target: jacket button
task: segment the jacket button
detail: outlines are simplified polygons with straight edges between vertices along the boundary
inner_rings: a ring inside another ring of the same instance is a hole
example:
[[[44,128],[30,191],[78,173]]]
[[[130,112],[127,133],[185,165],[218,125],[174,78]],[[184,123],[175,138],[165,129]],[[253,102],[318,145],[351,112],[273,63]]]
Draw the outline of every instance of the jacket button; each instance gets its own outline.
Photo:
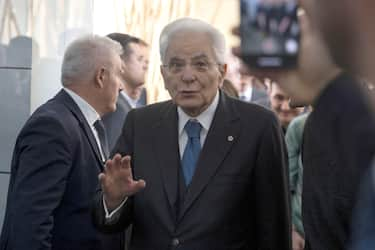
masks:
[[[172,246],[176,247],[177,246],[181,243],[180,242],[178,238],[173,238],[172,241]]]

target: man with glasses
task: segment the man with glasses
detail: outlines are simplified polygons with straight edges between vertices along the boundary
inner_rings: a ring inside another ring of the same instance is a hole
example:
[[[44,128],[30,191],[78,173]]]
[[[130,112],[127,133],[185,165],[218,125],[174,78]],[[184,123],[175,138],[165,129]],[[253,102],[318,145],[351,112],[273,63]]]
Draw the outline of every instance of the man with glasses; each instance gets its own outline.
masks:
[[[290,250],[290,221],[286,161],[286,155],[281,128],[272,112],[259,106],[232,99],[219,90],[226,73],[225,52],[225,43],[223,35],[207,23],[192,18],[184,18],[173,22],[164,28],[160,37],[161,69],[166,88],[170,93],[172,100],[129,111],[122,134],[114,150],[117,154],[107,162],[104,173],[99,175],[102,191],[97,200],[94,211],[95,224],[104,232],[114,232],[122,230],[132,223],[133,233],[129,249],[249,249]]]

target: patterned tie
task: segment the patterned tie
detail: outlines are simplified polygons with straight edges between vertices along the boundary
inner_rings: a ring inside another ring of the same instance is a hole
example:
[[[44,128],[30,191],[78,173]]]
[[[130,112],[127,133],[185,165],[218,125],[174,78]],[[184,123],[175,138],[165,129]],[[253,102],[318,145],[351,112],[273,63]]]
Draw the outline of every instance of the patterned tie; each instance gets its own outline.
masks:
[[[104,122],[103,124],[102,120],[98,119],[94,124],[94,126],[98,134],[99,139],[100,143],[100,146],[102,150],[103,155],[105,159],[103,160],[107,160],[109,155],[109,148],[106,134],[105,129]]]
[[[184,128],[188,136],[188,140],[185,148],[182,160],[182,165],[185,182],[185,183],[187,187],[190,183],[194,174],[195,169],[196,165],[199,155],[201,149],[200,138],[201,125],[198,121],[194,120],[190,120],[186,123],[185,128]]]

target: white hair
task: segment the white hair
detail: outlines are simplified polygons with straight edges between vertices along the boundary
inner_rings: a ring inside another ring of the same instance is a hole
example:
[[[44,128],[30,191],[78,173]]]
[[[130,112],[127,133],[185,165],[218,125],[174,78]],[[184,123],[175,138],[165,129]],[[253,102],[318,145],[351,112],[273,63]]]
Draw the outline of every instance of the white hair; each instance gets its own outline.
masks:
[[[212,41],[212,46],[214,50],[217,62],[221,64],[225,64],[226,60],[225,61],[226,48],[224,35],[218,30],[211,25],[201,20],[185,17],[186,18],[181,18],[169,24],[162,30],[159,41],[160,45],[160,53],[161,59],[163,64],[167,63],[165,58],[167,49],[169,45],[170,40],[174,35],[178,33],[189,32],[200,32],[208,35]]]
[[[93,76],[98,65],[106,61],[109,61],[116,55],[120,56],[123,52],[121,45],[117,42],[109,38],[96,35],[86,35],[73,41],[67,48],[64,55],[61,71],[61,80],[64,87],[82,79],[86,79]]]

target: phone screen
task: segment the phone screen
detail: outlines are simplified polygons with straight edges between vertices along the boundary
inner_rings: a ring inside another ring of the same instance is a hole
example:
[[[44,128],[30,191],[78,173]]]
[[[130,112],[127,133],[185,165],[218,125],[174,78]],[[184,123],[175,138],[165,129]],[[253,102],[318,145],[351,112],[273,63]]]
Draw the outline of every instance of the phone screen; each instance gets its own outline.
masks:
[[[240,0],[241,16],[241,23],[240,27],[241,35],[241,46],[243,58],[245,62],[252,66],[263,68],[274,68],[291,67],[296,66],[299,48],[300,28],[298,23],[297,12],[298,7],[297,0]]]

